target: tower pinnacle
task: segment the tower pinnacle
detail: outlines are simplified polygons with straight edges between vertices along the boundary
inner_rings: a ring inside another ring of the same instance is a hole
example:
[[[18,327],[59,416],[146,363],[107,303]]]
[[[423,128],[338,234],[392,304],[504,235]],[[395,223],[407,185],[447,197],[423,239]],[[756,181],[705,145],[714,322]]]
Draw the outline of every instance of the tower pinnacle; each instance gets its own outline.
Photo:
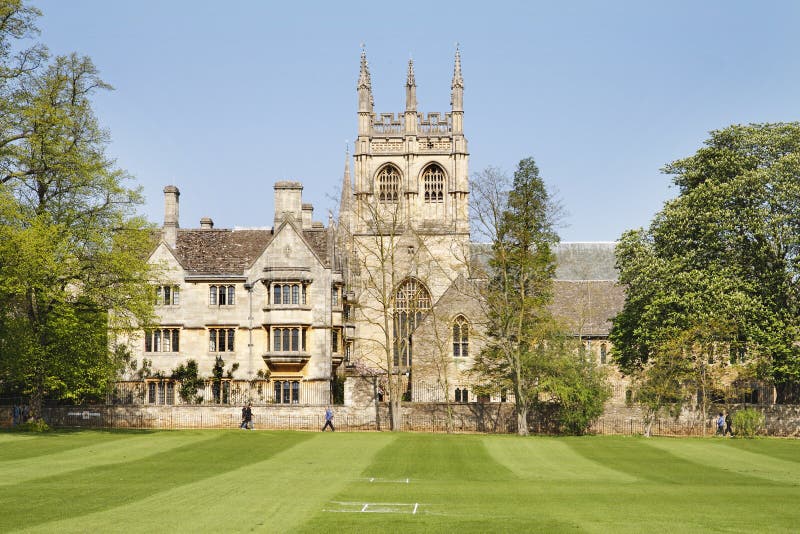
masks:
[[[406,88],[406,111],[416,111],[417,102],[416,99],[416,87],[414,71],[413,59],[409,59],[408,66]]]
[[[367,111],[371,112],[374,104],[371,85],[371,80],[366,53],[366,49],[362,43],[360,70],[360,73],[357,88],[359,96],[359,111]]]
[[[451,87],[451,106],[453,111],[463,111],[463,93],[464,85],[461,68],[461,60],[459,47],[457,43],[455,53],[454,72]]]

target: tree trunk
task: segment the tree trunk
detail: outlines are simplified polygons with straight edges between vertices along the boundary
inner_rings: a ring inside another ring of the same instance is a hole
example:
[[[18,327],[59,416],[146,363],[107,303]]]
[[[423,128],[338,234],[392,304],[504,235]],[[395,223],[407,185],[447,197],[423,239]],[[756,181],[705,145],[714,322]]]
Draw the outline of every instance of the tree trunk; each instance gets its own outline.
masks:
[[[528,409],[527,404],[518,402],[517,407],[517,434],[521,436],[529,436],[528,420]]]

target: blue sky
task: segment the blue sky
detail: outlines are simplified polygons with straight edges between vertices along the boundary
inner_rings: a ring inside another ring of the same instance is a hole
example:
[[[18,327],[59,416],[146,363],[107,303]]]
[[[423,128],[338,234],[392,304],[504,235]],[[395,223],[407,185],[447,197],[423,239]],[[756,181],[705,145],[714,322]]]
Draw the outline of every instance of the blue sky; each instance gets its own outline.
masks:
[[[114,91],[96,96],[96,112],[113,137],[109,153],[142,184],[148,201],[141,211],[156,223],[163,221],[163,186],[173,183],[181,189],[181,227],[197,227],[202,216],[212,216],[217,227],[270,226],[272,219],[272,184],[288,178],[305,183],[304,201],[315,203],[315,219],[326,221],[341,182],[346,142],[355,139],[359,45],[366,43],[377,113],[403,110],[406,63],[414,57],[420,111],[448,111],[455,42],[460,42],[465,83],[465,131],[469,144],[471,173],[491,165],[512,172],[519,159],[534,156],[547,184],[557,190],[568,214],[560,236],[567,241],[604,241],[617,239],[624,230],[646,225],[675,190],[659,169],[668,162],[694,153],[710,131],[734,123],[794,121],[800,111],[800,1],[533,2],[285,2],[173,0],[39,0],[41,39],[54,53],[76,52],[91,56]]]

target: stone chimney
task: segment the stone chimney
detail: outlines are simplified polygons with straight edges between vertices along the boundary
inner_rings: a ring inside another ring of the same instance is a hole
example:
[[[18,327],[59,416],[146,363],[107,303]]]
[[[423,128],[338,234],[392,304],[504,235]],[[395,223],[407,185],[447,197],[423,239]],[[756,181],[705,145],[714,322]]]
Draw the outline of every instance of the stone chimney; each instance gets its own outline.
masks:
[[[180,194],[179,190],[176,186],[170,185],[164,188],[165,211],[164,215],[163,236],[163,240],[171,247],[175,248],[177,239],[177,233],[179,226],[179,198]]]
[[[303,203],[302,206],[302,219],[303,223],[302,225],[303,229],[309,229],[312,227],[313,217],[313,205],[309,203]]]
[[[200,221],[200,228],[203,229],[213,229],[214,225],[214,223],[212,219],[208,217],[202,217]]]
[[[297,223],[302,223],[303,219],[302,196],[302,191],[303,187],[300,182],[286,181],[275,182],[274,188],[275,226],[276,228],[287,214],[291,216]]]

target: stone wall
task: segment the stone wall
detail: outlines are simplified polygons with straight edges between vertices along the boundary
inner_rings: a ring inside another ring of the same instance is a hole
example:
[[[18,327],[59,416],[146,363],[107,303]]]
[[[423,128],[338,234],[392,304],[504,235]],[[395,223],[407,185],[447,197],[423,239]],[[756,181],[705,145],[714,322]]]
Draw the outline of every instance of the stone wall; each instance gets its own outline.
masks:
[[[44,408],[44,418],[51,426],[89,428],[142,428],[165,429],[216,428],[237,429],[241,421],[241,407],[201,406],[61,406]],[[510,433],[515,431],[514,406],[509,403],[476,403],[456,404],[436,403],[408,403],[403,406],[402,423],[404,431]],[[278,429],[316,431],[324,425],[324,406],[253,406],[255,429]],[[367,406],[334,406],[334,424],[339,431],[388,431],[388,407],[384,402]],[[638,408],[625,408],[617,406],[597,420],[591,429],[591,433],[634,435],[644,433],[644,422]],[[765,414],[767,436],[800,437],[800,405],[767,405],[753,407]],[[714,435],[714,425],[710,420],[703,423],[686,413],[678,419],[662,418],[653,423],[652,435],[676,436],[687,435]],[[10,428],[12,419],[12,407],[0,405],[0,428]],[[533,433],[547,433],[547,421],[533,416],[530,421]],[[743,407],[732,407],[733,411]]]

